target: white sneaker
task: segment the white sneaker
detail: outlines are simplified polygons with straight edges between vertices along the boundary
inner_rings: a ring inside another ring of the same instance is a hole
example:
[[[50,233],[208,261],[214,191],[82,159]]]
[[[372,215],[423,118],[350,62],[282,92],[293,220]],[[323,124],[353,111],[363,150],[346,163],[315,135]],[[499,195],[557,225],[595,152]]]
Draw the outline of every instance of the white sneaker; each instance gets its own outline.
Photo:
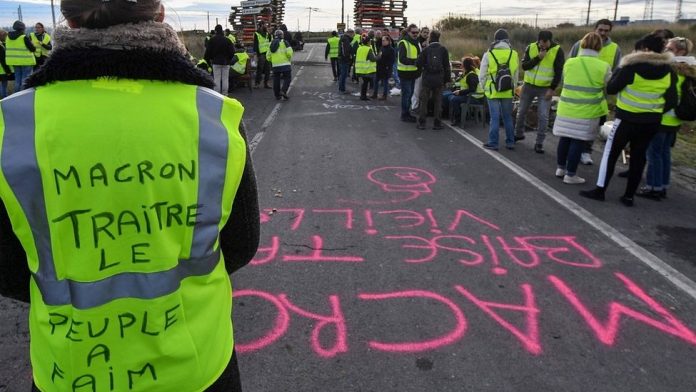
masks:
[[[390,90],[390,95],[393,96],[400,96],[401,94],[401,90],[395,87]]]
[[[575,176],[571,176],[565,175],[562,181],[566,184],[581,184],[585,183],[586,180],[576,175]]]
[[[580,162],[585,165],[592,165],[593,163],[592,157],[591,157],[590,153],[583,152],[581,155]]]
[[[563,178],[566,174],[566,171],[564,169],[558,168],[557,167],[555,174],[555,176],[559,178]]]

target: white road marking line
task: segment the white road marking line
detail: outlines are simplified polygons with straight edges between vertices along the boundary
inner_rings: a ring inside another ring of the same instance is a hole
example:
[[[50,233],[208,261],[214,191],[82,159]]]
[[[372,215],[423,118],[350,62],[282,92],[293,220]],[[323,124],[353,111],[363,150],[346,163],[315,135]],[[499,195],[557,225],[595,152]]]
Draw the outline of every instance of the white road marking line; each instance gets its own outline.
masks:
[[[259,131],[252,139],[248,144],[249,150],[252,155],[263,138],[265,136],[266,130],[274,121],[278,114],[282,105],[281,103],[276,103],[276,104],[262,125]],[[288,89],[289,94],[294,84],[297,79],[301,74],[304,68],[302,65],[292,80]],[[312,47],[305,61],[311,57],[315,48],[316,47]]]
[[[634,256],[640,261],[657,272],[691,297],[696,299],[696,283],[683,274],[666,263],[659,258],[624,235],[616,229],[539,179],[507,158],[496,152],[483,148],[482,142],[462,129],[446,124],[450,128],[459,134],[481,150],[511,170],[523,179],[555,201],[560,205],[599,231],[622,248]]]

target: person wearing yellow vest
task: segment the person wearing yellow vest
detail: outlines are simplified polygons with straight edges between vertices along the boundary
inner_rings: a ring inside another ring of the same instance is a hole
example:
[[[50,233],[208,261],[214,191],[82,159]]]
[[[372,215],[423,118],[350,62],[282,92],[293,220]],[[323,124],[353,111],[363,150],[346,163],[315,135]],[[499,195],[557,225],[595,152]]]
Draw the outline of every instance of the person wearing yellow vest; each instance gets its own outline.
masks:
[[[267,55],[267,61],[272,64],[273,74],[273,86],[274,94],[277,100],[283,99],[288,101],[289,97],[287,94],[291,81],[291,62],[293,54],[293,50],[289,41],[284,38],[285,34],[283,30],[276,30],[274,34],[274,39],[270,45]],[[282,87],[281,85],[282,78]]]
[[[363,28],[355,28],[355,34],[352,38],[351,44],[353,55],[354,55],[353,62],[351,65],[352,69],[352,79],[354,83],[359,83],[359,79],[355,71],[355,63],[356,59],[355,57],[358,48],[360,44],[363,32]]]
[[[673,109],[663,114],[659,130],[650,143],[647,153],[646,185],[636,192],[636,196],[642,197],[654,200],[660,200],[666,197],[668,188],[670,184],[671,168],[671,149],[676,141],[676,135],[682,123]],[[676,90],[681,101],[682,86],[687,77],[696,80],[696,58],[689,55],[694,46],[690,39],[680,37],[676,37],[668,40],[665,51],[673,54],[672,66],[678,77]]]
[[[611,76],[611,70],[609,65],[598,58],[602,43],[601,37],[595,33],[587,33],[581,41],[581,49],[578,56],[567,60],[562,71],[563,77],[563,88],[558,106],[556,119],[554,123],[553,134],[559,137],[557,149],[557,167],[555,175],[567,184],[581,184],[585,182],[584,178],[576,175],[581,156],[586,141],[595,139],[600,125],[600,118],[608,113],[608,107],[605,94],[605,87]]]
[[[234,78],[245,74],[247,65],[249,58],[248,54],[241,43],[237,43],[235,46],[235,53],[231,61],[230,65],[231,67],[230,76]]]
[[[229,29],[225,29],[225,37],[234,45],[236,45],[237,41],[235,36],[231,30]]]
[[[523,56],[522,67],[524,71],[524,82],[520,96],[515,125],[515,141],[524,140],[527,114],[534,100],[537,99],[537,134],[534,149],[536,153],[544,153],[543,145],[547,129],[550,109],[553,95],[560,82],[564,63],[565,62],[564,53],[559,44],[553,41],[552,31],[543,30],[538,33],[538,40],[528,45]]]
[[[260,20],[258,29],[254,34],[254,52],[256,55],[256,60],[257,64],[256,69],[255,84],[255,88],[259,88],[262,78],[264,88],[272,88],[269,84],[271,66],[267,61],[267,53],[271,43],[271,37],[268,31],[268,25],[264,20]]]
[[[459,80],[455,82],[454,88],[450,91],[443,92],[442,108],[444,112],[450,113],[452,118],[452,126],[460,125],[462,120],[461,103],[470,102],[482,103],[484,96],[484,92],[479,83],[479,70],[476,68],[474,59],[468,56],[461,59],[463,71]]]
[[[239,102],[214,92],[212,79],[187,59],[184,45],[170,26],[163,23],[164,9],[158,0],[139,0],[136,9],[127,3],[62,0],[60,8],[70,28],[58,29],[54,36],[56,44],[50,60],[27,80],[27,90],[2,100],[0,119],[0,295],[31,302],[29,310],[30,347],[34,392],[104,391],[237,391],[241,390],[231,318],[232,291],[229,274],[252,259],[258,244],[259,214],[254,175],[242,125],[243,108]],[[148,67],[132,67],[145,56]]]
[[[401,121],[414,123],[418,120],[410,114],[410,109],[412,97],[414,93],[416,79],[420,76],[421,70],[417,64],[418,57],[421,51],[421,47],[418,41],[419,29],[415,24],[411,24],[406,29],[404,35],[397,45],[397,63],[398,75],[401,82]]]
[[[21,91],[25,80],[31,73],[36,62],[36,58],[33,54],[36,50],[29,36],[25,34],[25,24],[20,21],[15,21],[13,25],[13,31],[9,32],[5,45],[6,57],[6,63],[13,67],[15,76],[15,92]]]
[[[513,91],[517,83],[518,78],[519,58],[517,52],[512,49],[507,31],[499,28],[494,35],[494,41],[489,50],[482,56],[479,78],[479,83],[483,88],[487,100],[490,116],[490,123],[488,139],[483,145],[486,149],[498,150],[500,121],[502,116],[506,136],[505,143],[507,149],[514,150],[514,128],[512,116],[512,105]],[[499,77],[498,69],[505,69],[505,65],[509,69],[509,74],[506,78]],[[507,79],[503,86],[498,87],[497,79]]]
[[[338,59],[339,55],[339,43],[340,39],[336,31],[332,31],[331,36],[327,40],[325,51],[325,60],[330,59],[331,66],[333,77],[333,81],[337,81],[339,73]]]
[[[622,53],[619,45],[611,40],[610,36],[613,26],[612,20],[604,19],[599,19],[594,26],[594,32],[598,34],[602,39],[602,48],[599,53],[599,59],[609,64],[613,72],[618,67],[622,57]],[[585,150],[581,156],[581,163],[588,165],[594,164],[591,156],[594,140],[586,142]],[[580,40],[574,44],[569,53],[569,58],[575,57],[578,55],[580,47]],[[606,121],[606,116],[601,119],[602,124]]]
[[[13,76],[13,71],[12,67],[6,64],[5,55],[5,41],[7,37],[7,31],[0,29],[0,99],[5,98],[8,93],[8,81],[15,76]]]
[[[618,158],[627,144],[631,144],[631,156],[627,183],[624,194],[620,199],[621,203],[629,207],[634,205],[634,196],[641,179],[646,160],[646,151],[649,143],[657,132],[664,113],[668,112],[678,104],[678,97],[676,87],[677,77],[671,66],[671,54],[663,52],[665,44],[662,38],[654,34],[649,34],[640,39],[636,44],[634,53],[625,56],[607,86],[607,94],[617,94],[617,104],[614,124],[606,142],[595,189],[579,192],[582,197],[603,201]]]
[[[367,34],[363,34],[361,38],[360,44],[356,51],[355,70],[357,77],[362,78],[362,82],[360,95],[360,99],[364,101],[371,100],[367,96],[368,85],[374,80],[377,69],[377,58],[373,51],[370,38]]]
[[[45,32],[44,25],[41,23],[36,23],[34,28],[34,32],[31,33],[30,36],[32,43],[36,49],[34,53],[36,60],[36,64],[35,68],[41,67],[46,60],[52,49],[52,45],[51,38],[49,34]]]

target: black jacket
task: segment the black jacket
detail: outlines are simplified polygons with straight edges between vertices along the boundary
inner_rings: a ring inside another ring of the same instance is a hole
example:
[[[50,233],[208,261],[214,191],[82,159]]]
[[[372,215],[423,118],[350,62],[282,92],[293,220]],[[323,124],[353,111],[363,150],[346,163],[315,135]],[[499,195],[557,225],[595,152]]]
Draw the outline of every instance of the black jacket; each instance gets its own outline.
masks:
[[[388,78],[392,75],[393,69],[393,65],[396,59],[396,52],[394,48],[390,46],[382,47],[380,54],[377,61],[377,78],[382,79]]]
[[[622,58],[619,68],[613,73],[611,78],[607,85],[607,94],[612,95],[617,94],[627,86],[633,83],[636,74],[640,75],[643,79],[654,80],[661,79],[667,75],[671,75],[671,82],[664,94],[665,104],[663,112],[667,112],[676,106],[678,102],[678,97],[676,88],[677,76],[671,66],[671,54],[647,52],[636,52]],[[629,121],[636,123],[654,123],[659,124],[662,117],[662,113],[634,113],[622,110],[617,105],[616,112],[616,118]]]
[[[346,34],[341,36],[339,43],[339,60],[346,63],[352,63],[355,57],[355,54],[352,47],[352,38]]]
[[[549,88],[555,90],[558,86],[562,78],[563,69],[565,61],[565,56],[562,48],[559,47],[556,57],[553,64],[554,74],[553,79]],[[541,60],[538,56],[533,57],[535,58],[530,58],[529,51],[531,45],[528,45],[525,51],[524,56],[522,62],[522,69],[525,71],[531,70],[533,68],[538,65]],[[549,49],[555,47],[560,45],[556,42],[552,42]]]
[[[451,80],[451,70],[449,60],[449,54],[446,48],[438,42],[432,42],[420,53],[417,60],[417,64],[422,71],[422,80],[423,86],[430,88],[441,88],[445,84]],[[441,71],[435,72],[431,71],[432,68],[429,62],[433,58],[439,58],[440,64],[435,66]]]
[[[71,49],[67,50],[56,49],[43,66],[29,77],[26,83],[27,88],[38,87],[57,81],[80,80],[88,80],[107,75],[121,78],[172,81],[212,88],[214,84],[209,75],[203,71],[196,68],[187,58],[180,54],[158,50],[144,50]],[[230,217],[220,233],[220,247],[224,255],[226,270],[231,273],[245,265],[253,258],[259,243],[259,211],[255,177],[251,157],[247,150],[246,164],[239,187],[234,200]],[[29,273],[25,253],[13,231],[4,204],[0,200],[0,295],[25,302],[29,302]],[[246,140],[243,121],[239,131]],[[143,67],[143,62],[149,66]]]
[[[230,40],[221,33],[217,33],[209,41],[205,51],[204,58],[210,65],[229,65],[235,52],[234,46]]]

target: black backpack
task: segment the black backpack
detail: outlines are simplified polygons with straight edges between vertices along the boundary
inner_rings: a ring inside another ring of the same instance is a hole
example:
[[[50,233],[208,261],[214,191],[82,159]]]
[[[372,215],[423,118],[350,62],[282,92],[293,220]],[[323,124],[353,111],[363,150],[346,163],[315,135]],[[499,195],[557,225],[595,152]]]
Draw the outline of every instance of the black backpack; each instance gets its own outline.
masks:
[[[696,80],[692,78],[687,77],[682,85],[681,97],[679,103],[675,109],[675,113],[678,118],[684,121],[696,121]]]
[[[503,92],[508,91],[513,89],[513,81],[509,65],[512,55],[512,48],[510,54],[506,62],[502,64],[499,63],[492,50],[488,51],[498,67],[495,75],[491,75],[493,78],[493,84],[497,92]]]
[[[440,74],[445,71],[442,64],[444,51],[440,48],[429,48],[428,52],[425,69],[427,73],[432,74]]]

